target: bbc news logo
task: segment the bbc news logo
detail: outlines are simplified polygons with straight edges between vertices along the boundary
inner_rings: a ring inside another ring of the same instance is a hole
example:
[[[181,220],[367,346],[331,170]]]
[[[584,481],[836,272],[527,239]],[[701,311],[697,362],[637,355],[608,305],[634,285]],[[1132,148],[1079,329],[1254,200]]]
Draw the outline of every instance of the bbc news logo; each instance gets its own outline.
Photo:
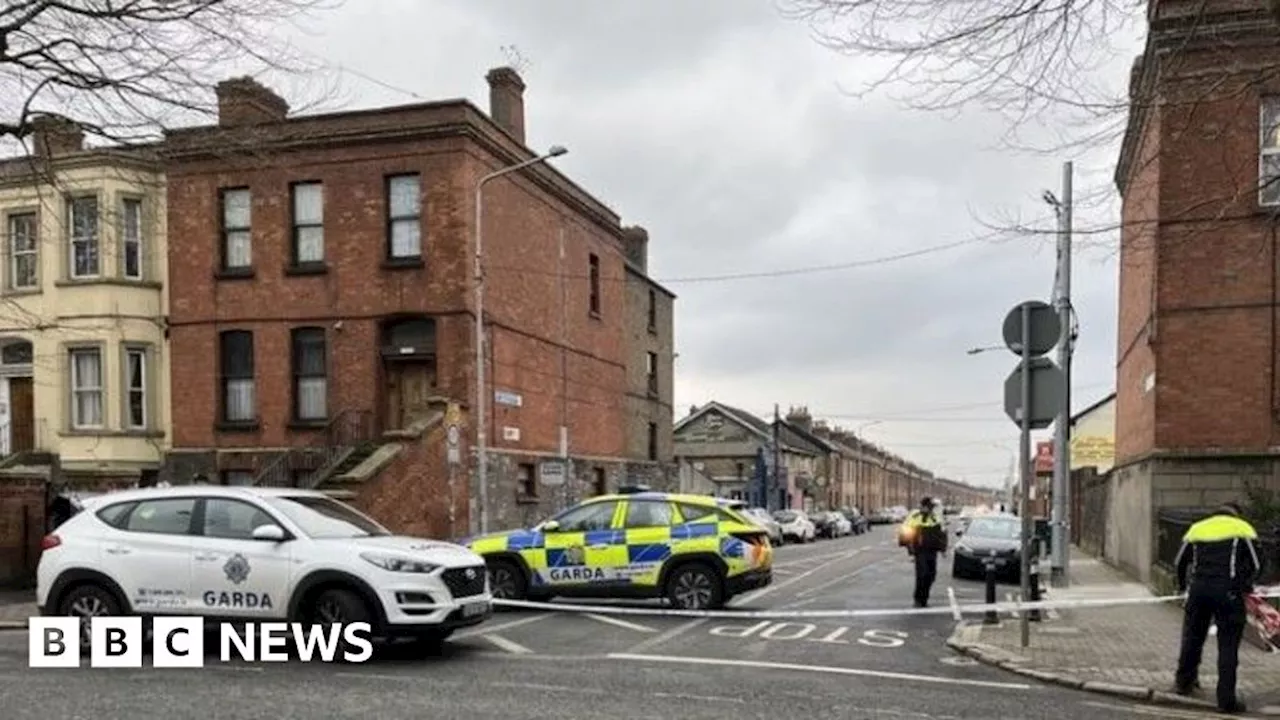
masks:
[[[371,626],[367,623],[321,626],[281,622],[277,623],[218,623],[218,658],[220,662],[288,662],[292,654],[304,662],[366,662],[372,655]],[[91,667],[114,668],[142,668],[145,636],[141,617],[92,617],[90,623],[89,661]],[[159,668],[196,668],[205,666],[206,623],[202,617],[157,617],[152,620],[152,666]],[[74,617],[38,617],[29,619],[29,666],[40,668],[81,667],[81,620]]]

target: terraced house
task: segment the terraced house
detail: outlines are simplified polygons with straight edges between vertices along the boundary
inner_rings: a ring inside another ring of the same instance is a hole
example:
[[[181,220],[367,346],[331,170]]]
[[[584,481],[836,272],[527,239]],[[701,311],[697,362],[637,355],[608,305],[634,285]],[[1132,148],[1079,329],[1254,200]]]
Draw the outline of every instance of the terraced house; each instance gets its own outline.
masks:
[[[46,117],[37,121],[32,156],[0,162],[0,215],[4,227],[2,301],[0,305],[0,451],[6,467],[63,481],[133,483],[155,477],[170,439],[166,340],[165,179],[153,148],[113,149],[85,147],[82,131],[62,119]]]

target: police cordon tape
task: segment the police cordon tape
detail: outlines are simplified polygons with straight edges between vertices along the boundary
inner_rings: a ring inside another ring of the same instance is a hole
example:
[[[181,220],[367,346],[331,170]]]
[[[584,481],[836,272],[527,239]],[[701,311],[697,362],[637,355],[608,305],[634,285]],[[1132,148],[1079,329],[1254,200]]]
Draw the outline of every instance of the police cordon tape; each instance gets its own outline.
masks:
[[[807,619],[930,615],[976,614],[991,611],[999,613],[1016,613],[1036,610],[1119,607],[1133,605],[1153,605],[1184,600],[1186,594],[1165,596],[1044,600],[1033,602],[999,602],[991,604],[946,604],[923,608],[844,609],[822,610],[687,610],[663,607],[658,608],[612,605],[587,605],[500,599],[492,601],[496,607],[605,615],[660,616],[673,617],[737,619]],[[1256,598],[1280,599],[1280,586],[1252,594]]]

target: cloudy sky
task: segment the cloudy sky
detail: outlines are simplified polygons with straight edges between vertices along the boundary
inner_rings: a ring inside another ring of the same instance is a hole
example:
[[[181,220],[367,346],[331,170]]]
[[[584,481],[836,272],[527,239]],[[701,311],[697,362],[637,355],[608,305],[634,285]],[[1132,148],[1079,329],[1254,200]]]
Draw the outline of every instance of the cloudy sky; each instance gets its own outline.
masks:
[[[651,237],[650,273],[677,293],[676,416],[712,398],[763,414],[799,404],[941,474],[985,484],[1001,484],[1010,469],[1018,435],[1002,410],[1002,383],[1015,363],[1006,351],[968,356],[967,348],[999,344],[1002,316],[1021,299],[1048,299],[1054,277],[1051,237],[995,235],[992,228],[1014,218],[1048,229],[1055,223],[1041,190],[1059,188],[1062,160],[1076,161],[1078,195],[1109,186],[1116,150],[1113,145],[1085,155],[1012,153],[998,148],[1003,121],[975,113],[942,116],[904,110],[885,95],[856,96],[877,66],[821,47],[803,24],[782,17],[770,0],[656,0],[600,3],[583,0],[381,0],[351,3],[309,21],[299,44],[341,72],[344,104],[355,108],[464,95],[487,108],[486,69],[517,59],[525,78],[528,138],[535,149],[563,143],[571,152],[556,164],[621,214],[625,223],[646,225]],[[1094,241],[1077,255],[1073,289],[1081,326],[1074,381],[1076,409],[1111,392],[1114,380],[1116,277],[1114,249]],[[724,276],[835,265],[842,269],[733,280]],[[1122,88],[1130,58],[1123,58],[1103,80]],[[1080,209],[1105,219],[1115,208]]]

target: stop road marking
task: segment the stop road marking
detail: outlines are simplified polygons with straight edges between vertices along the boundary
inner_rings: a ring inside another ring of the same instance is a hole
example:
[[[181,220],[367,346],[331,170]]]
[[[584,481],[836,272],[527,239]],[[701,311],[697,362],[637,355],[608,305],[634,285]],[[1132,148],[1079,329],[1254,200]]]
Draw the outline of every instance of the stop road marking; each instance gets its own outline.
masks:
[[[824,634],[814,635],[819,631],[817,625],[812,623],[762,621],[751,626],[737,625],[723,625],[710,628],[710,634],[722,637],[745,638],[756,637],[760,639],[790,641],[802,640],[847,645],[855,643],[871,647],[894,648],[904,646],[908,633],[898,631],[873,629],[862,631],[860,635],[849,640],[843,637],[851,631],[851,627],[843,626],[837,627]]]

